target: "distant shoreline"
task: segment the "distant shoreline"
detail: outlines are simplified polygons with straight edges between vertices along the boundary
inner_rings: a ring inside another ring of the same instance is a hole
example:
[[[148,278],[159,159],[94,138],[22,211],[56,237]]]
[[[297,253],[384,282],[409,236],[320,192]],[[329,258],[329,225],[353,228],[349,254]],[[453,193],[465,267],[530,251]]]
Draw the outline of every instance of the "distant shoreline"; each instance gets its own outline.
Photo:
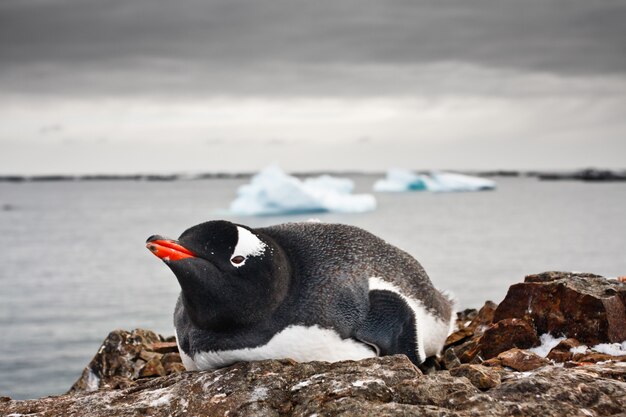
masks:
[[[60,174],[38,175],[0,175],[0,182],[20,183],[25,182],[55,182],[78,181],[170,181],[224,179],[246,179],[251,177],[256,173],[252,172],[231,173],[217,172],[215,173],[185,174],[92,174],[70,175]],[[473,171],[463,170],[440,170],[448,172],[455,172],[483,177],[533,177],[542,180],[561,180],[600,181],[626,181],[626,170],[609,170],[593,168],[569,171],[528,171],[506,170]],[[290,174],[299,177],[304,177],[324,175],[341,176],[384,176],[386,172],[336,171],[312,171],[308,172],[295,172]],[[427,173],[430,171],[418,170],[413,171],[417,173]]]

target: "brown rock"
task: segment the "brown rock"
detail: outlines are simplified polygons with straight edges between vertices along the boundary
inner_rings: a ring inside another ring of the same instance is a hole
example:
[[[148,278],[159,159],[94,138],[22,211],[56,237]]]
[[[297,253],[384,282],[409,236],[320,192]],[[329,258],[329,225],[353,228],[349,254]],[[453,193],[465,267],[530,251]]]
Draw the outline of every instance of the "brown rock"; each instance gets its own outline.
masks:
[[[571,338],[575,338],[585,344],[592,345],[604,342],[620,342],[626,339],[626,284],[615,280],[609,280],[593,274],[580,274],[561,272],[547,272],[540,274],[527,276],[524,283],[517,284],[510,287],[506,297],[496,309],[494,320],[498,321],[509,318],[521,318],[532,324],[538,334],[550,333],[554,335],[564,335]]]
[[[163,355],[160,353],[144,350],[142,350],[139,355],[140,358],[146,361],[149,361],[156,358],[156,359],[160,361]]]
[[[469,363],[478,355],[479,351],[479,338],[473,338],[468,340],[462,344],[458,346],[454,346],[453,350],[456,356],[457,356],[461,363]]]
[[[139,378],[146,363],[161,354],[151,352],[153,344],[161,342],[162,336],[148,330],[136,329],[131,332],[123,330],[116,330],[110,333],[103,342],[97,353],[84,370],[81,376],[71,387],[70,392],[85,391],[92,391],[104,388],[111,389],[127,387],[133,385],[135,380]]]
[[[469,326],[472,330],[479,330],[482,328],[486,328],[491,325],[494,321],[494,316],[498,305],[491,301],[487,301],[484,305],[479,311],[476,317],[472,321]]]
[[[572,360],[576,362],[593,363],[608,361],[626,362],[626,355],[622,356],[613,356],[605,353],[593,352],[587,352],[585,353],[580,353],[573,355]]]
[[[166,371],[161,363],[160,358],[154,357],[147,362],[139,371],[138,376],[140,378],[152,377],[161,376],[166,376]]]
[[[444,345],[444,349],[450,346],[458,345],[466,341],[470,338],[476,336],[480,336],[487,327],[492,324],[494,313],[497,305],[491,301],[487,301],[483,307],[478,312],[474,309],[465,311],[461,313],[457,313],[457,330],[449,335]]]
[[[464,377],[468,378],[475,387],[481,390],[487,390],[498,386],[501,382],[501,378],[499,373],[487,367],[481,365],[467,364],[463,364],[449,371],[451,376]]]
[[[122,390],[102,390],[90,393],[81,392],[36,400],[0,402],[0,415],[16,414],[63,417],[76,416],[154,416],[297,416],[416,416],[542,416],[617,415],[626,409],[626,367],[613,364],[592,365],[570,369],[552,366],[525,373],[502,372],[501,383],[482,393],[465,377],[452,376],[447,370],[423,376],[406,357],[400,355],[368,359],[362,361],[297,363],[288,360],[241,363],[215,371],[190,372],[138,381],[132,387]]]
[[[177,352],[175,353],[167,353],[162,356],[161,361],[161,362],[164,366],[169,363],[182,363],[182,361],[179,353]]]
[[[168,375],[176,373],[181,373],[187,371],[182,363],[171,362],[173,363],[167,363],[163,366],[166,373],[166,375]]]
[[[533,370],[549,364],[549,361],[541,357],[534,353],[525,350],[514,348],[505,352],[499,353],[498,358],[502,364],[515,370],[523,372]]]
[[[482,364],[483,366],[494,367],[501,367],[502,365],[502,363],[500,359],[496,357],[497,358],[493,358],[483,361]]]
[[[444,348],[447,347],[459,344],[461,342],[473,336],[474,336],[474,330],[467,328],[464,328],[457,330],[449,335],[445,341]]]
[[[547,356],[548,359],[553,360],[557,362],[565,362],[571,360],[573,356],[571,349],[577,347],[581,345],[579,341],[573,338],[569,338],[562,341],[549,352]]]
[[[163,354],[169,353],[178,352],[178,347],[176,341],[172,341],[170,342],[158,342],[152,343],[149,347],[152,351],[157,352]]]
[[[510,319],[505,319],[501,320],[486,330],[480,339],[479,344],[479,348],[483,359],[488,359],[496,356],[500,353],[508,350],[512,348],[520,348],[525,349],[539,345],[539,340],[535,331],[529,323],[523,320],[514,318]]]
[[[453,368],[457,367],[461,365],[461,363],[457,356],[452,348],[447,348],[449,349],[446,349],[442,357],[442,361],[444,368],[449,370]]]

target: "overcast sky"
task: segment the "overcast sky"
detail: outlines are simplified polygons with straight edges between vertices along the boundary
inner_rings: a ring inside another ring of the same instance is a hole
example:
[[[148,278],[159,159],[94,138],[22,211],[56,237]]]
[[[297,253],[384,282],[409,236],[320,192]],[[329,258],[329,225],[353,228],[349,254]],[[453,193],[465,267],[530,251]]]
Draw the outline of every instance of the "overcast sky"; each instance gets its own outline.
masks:
[[[390,167],[464,169],[563,169],[593,166],[626,169],[626,2],[622,0],[450,0],[416,1],[176,0],[1,0],[0,9],[0,174],[252,171],[274,162],[289,170],[354,169],[377,171]]]

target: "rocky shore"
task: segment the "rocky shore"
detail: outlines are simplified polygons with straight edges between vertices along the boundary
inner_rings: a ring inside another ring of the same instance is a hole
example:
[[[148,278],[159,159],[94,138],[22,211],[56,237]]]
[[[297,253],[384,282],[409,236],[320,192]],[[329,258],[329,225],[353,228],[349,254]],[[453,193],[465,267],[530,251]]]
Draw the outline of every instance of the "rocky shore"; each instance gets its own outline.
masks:
[[[288,359],[236,364],[216,371],[184,372],[174,338],[165,338],[148,330],[112,331],[67,395],[22,401],[0,398],[0,415],[59,416],[140,416],[226,415],[233,416],[334,416],[338,415],[373,416],[598,416],[625,415],[626,402],[626,284],[623,279],[610,280],[593,274],[548,272],[526,277],[524,282],[511,286],[502,303],[487,302],[480,310],[465,310],[458,313],[457,330],[449,336],[443,354],[423,373],[403,355],[333,363],[317,362],[297,363]]]

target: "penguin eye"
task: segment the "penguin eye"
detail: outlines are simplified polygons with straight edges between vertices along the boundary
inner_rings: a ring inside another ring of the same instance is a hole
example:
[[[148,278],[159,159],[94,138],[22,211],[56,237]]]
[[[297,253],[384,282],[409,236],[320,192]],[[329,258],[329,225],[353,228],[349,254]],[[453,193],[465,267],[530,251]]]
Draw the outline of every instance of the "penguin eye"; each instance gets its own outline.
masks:
[[[232,258],[231,261],[234,264],[240,264],[246,259],[242,256],[239,255]]]

